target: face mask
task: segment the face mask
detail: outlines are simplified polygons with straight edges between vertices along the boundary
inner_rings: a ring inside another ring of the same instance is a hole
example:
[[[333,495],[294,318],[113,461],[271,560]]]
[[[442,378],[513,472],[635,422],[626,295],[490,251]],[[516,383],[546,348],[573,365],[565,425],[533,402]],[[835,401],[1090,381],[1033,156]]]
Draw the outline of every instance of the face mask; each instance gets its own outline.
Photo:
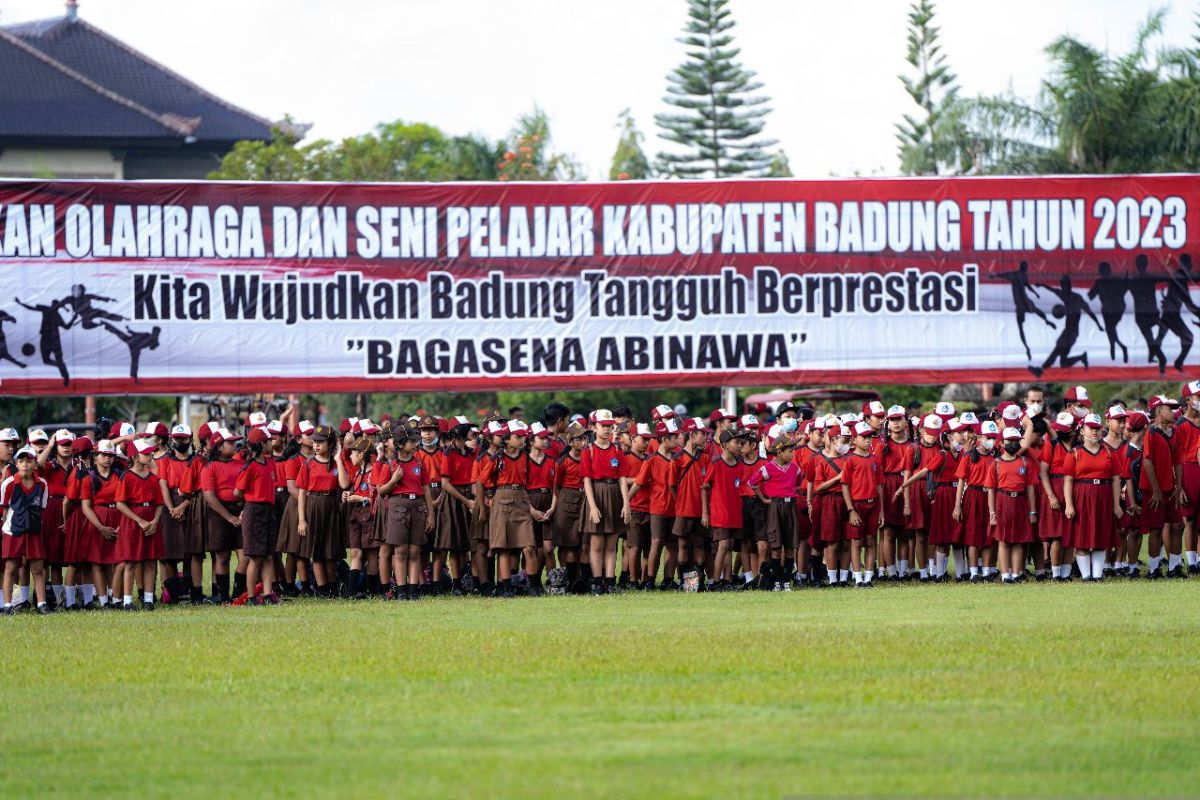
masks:
[[[179,441],[174,443],[174,451],[181,453],[186,453],[189,449],[190,443],[186,441]]]
[[[1072,410],[1073,415],[1077,418],[1081,419],[1087,416],[1087,409],[1083,407],[1079,406],[1075,406]]]
[[[1011,455],[1017,454],[1021,448],[1021,442],[1011,441],[1006,443],[1002,446],[1005,452]]]
[[[1200,411],[1200,398],[1191,398],[1190,401],[1190,405],[1193,410]]]
[[[783,421],[782,426],[784,431],[790,433],[796,430],[798,426],[798,421],[794,418],[788,418]]]
[[[991,451],[994,446],[994,441],[986,438],[979,439],[979,449],[986,451]]]
[[[958,453],[962,451],[964,447],[963,443],[956,441],[951,441],[951,447],[954,452]]]
[[[1043,410],[1043,405],[1040,403],[1031,403],[1027,405],[1027,414],[1031,417],[1041,414]]]
[[[851,445],[847,443],[837,444],[836,447],[837,452],[841,455],[845,455],[849,453],[851,449]]]

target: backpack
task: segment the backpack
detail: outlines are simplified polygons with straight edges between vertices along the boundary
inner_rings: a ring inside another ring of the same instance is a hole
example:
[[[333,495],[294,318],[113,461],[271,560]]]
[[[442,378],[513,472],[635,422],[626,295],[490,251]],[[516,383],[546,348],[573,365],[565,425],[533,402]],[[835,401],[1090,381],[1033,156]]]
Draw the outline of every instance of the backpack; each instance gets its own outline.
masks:
[[[546,594],[553,595],[565,595],[567,592],[567,572],[565,568],[561,567],[557,567],[549,570],[546,590]]]

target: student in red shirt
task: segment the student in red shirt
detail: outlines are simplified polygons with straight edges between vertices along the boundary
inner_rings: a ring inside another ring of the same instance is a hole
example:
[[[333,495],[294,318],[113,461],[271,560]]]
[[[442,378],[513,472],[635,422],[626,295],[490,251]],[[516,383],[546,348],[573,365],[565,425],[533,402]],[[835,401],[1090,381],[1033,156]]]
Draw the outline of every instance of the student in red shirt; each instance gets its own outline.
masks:
[[[65,500],[67,480],[71,470],[71,446],[75,436],[64,428],[53,433],[50,445],[40,450],[37,457],[37,473],[47,484],[48,500],[42,520],[43,539],[46,551],[45,564],[49,571],[48,580],[52,593],[49,597],[56,608],[64,605],[65,539],[65,518],[63,512]]]
[[[644,464],[652,456],[649,447],[652,437],[652,431],[647,423],[636,423],[633,428],[629,450],[624,457],[623,489],[626,494],[627,519],[626,558],[627,570],[623,571],[618,588],[641,587],[645,577],[645,561],[651,547],[650,518],[650,493],[635,493],[636,480]]]
[[[587,503],[583,531],[590,536],[590,559],[592,571],[592,594],[603,594],[615,590],[616,549],[618,534],[625,531],[625,520],[628,516],[627,493],[627,480],[624,476],[624,456],[613,442],[615,421],[610,410],[599,409],[595,412],[596,426],[596,439],[590,447],[583,451],[581,458],[581,471]]]
[[[163,554],[161,523],[163,503],[157,476],[151,471],[156,448],[153,439],[134,440],[135,455],[132,465],[122,476],[116,495],[116,506],[122,517],[118,526],[118,556],[125,566],[122,597],[124,610],[133,610],[134,586],[135,582],[142,588],[142,610],[154,611],[157,565]],[[120,590],[114,585],[114,597]]]
[[[583,515],[585,502],[581,469],[582,452],[587,442],[587,431],[577,423],[572,423],[566,427],[567,449],[557,461],[551,530],[553,543],[558,551],[558,557],[566,572],[565,580],[569,591],[576,593],[587,590],[581,579],[581,556]]]
[[[241,470],[241,463],[234,460],[240,438],[222,428],[209,436],[209,459],[201,474],[200,485],[207,507],[206,551],[212,555],[214,588],[211,598],[213,603],[226,603],[230,601],[230,557],[232,551],[239,549],[241,542],[240,504],[234,494],[237,477]]]
[[[687,418],[683,422],[684,447],[673,459],[671,480],[675,494],[675,515],[672,533],[676,540],[678,549],[677,555],[679,579],[682,583],[685,574],[692,571],[702,573],[707,551],[708,535],[701,523],[702,511],[700,497],[700,490],[707,462],[702,450],[705,440],[705,433],[702,421],[696,418]],[[704,576],[699,574],[700,585],[704,586]]]
[[[534,564],[536,558],[531,505],[527,487],[529,472],[529,458],[523,449],[530,430],[521,420],[510,420],[504,427],[504,449],[498,455],[484,460],[480,472],[480,481],[486,486],[495,486],[495,493],[490,500],[489,529],[489,547],[497,556],[498,594],[509,599],[517,594],[518,588],[514,581],[523,554],[527,564]]]
[[[245,461],[235,483],[235,498],[243,503],[241,514],[242,556],[248,559],[246,574],[246,605],[277,605],[279,601],[273,590],[274,580],[274,547],[276,538],[275,511],[275,490],[276,479],[274,466],[263,453],[269,438],[262,427],[254,427],[248,433],[246,441]],[[257,585],[260,580],[262,588],[261,597]]]
[[[78,589],[79,607],[88,611],[100,607],[96,599],[92,565],[88,561],[89,541],[92,530],[91,524],[83,514],[81,508],[82,481],[90,476],[93,467],[93,443],[88,436],[76,438],[72,445],[73,466],[67,478],[64,506],[65,530],[64,557],[70,566],[67,571],[65,591],[67,607],[73,606],[75,599],[73,589]]]
[[[1172,440],[1174,459],[1178,467],[1179,513],[1183,521],[1184,546],[1187,562],[1186,566],[1188,575],[1200,574],[1200,556],[1197,552],[1197,523],[1200,519],[1200,381],[1192,381],[1180,387],[1185,411],[1177,422]]]
[[[554,491],[558,462],[549,456],[548,449],[550,438],[549,430],[540,422],[535,422],[529,429],[529,476],[527,488],[530,498],[535,541],[535,561],[527,565],[531,591],[535,596],[542,594],[542,572],[553,568],[555,564],[551,521],[554,511]]]
[[[881,439],[879,454],[883,488],[882,521],[880,548],[881,565],[888,579],[906,579],[909,563],[902,550],[911,548],[912,527],[911,493],[900,490],[911,475],[915,445],[910,441],[909,424],[904,406],[894,405],[888,409],[886,416],[887,433]]]
[[[1039,537],[1044,542],[1049,541],[1052,577],[1062,582],[1071,580],[1071,560],[1068,551],[1072,531],[1073,521],[1066,517],[1063,495],[1065,479],[1070,473],[1073,463],[1072,455],[1076,442],[1076,417],[1071,411],[1062,411],[1048,424],[1056,436],[1044,442],[1038,458],[1042,492],[1039,514]]]
[[[317,426],[312,434],[313,456],[302,464],[297,480],[299,492],[297,503],[297,535],[309,541],[301,548],[310,555],[316,595],[331,598],[337,595],[336,564],[345,554],[345,536],[341,495],[342,489],[336,451],[337,435],[331,426]]]
[[[339,459],[339,484],[344,485],[341,495],[344,508],[347,541],[350,551],[350,567],[345,595],[354,599],[363,599],[380,594],[378,555],[381,542],[374,537],[375,526],[374,521],[375,507],[374,458],[375,448],[367,433],[358,437],[348,449],[349,460]]]
[[[768,460],[747,478],[759,501],[766,507],[766,528],[768,556],[759,573],[760,589],[789,589],[792,579],[790,554],[794,554],[796,545],[795,514],[796,490],[798,467],[794,460],[795,450],[794,441],[782,434],[767,444]],[[774,426],[768,435],[775,435]],[[785,566],[785,557],[789,563]]]
[[[660,560],[665,551],[666,556],[661,587],[664,591],[679,587],[673,580],[677,561],[675,553],[673,533],[675,510],[675,498],[673,492],[674,458],[673,453],[682,444],[682,435],[674,418],[665,418],[656,423],[655,433],[658,441],[657,451],[644,461],[630,491],[631,502],[641,495],[647,495],[650,500],[650,549],[647,558],[643,588],[647,590],[653,589],[658,575]]]
[[[999,549],[999,559],[1002,581],[1009,584],[1024,580],[1025,558],[1025,546],[1033,541],[1032,525],[1037,515],[1035,503],[1036,465],[1029,457],[1021,455],[1023,434],[1020,429],[1009,427],[1002,434],[1002,454],[994,460],[994,470],[990,477],[989,494],[989,512],[996,518],[995,535]]]
[[[397,450],[397,458],[390,464],[391,475],[387,482],[379,487],[379,494],[389,496],[386,548],[381,548],[380,559],[385,558],[390,550],[392,565],[392,575],[398,586],[390,590],[392,598],[404,601],[419,600],[422,566],[421,550],[433,530],[434,520],[432,493],[430,488],[431,476],[424,461],[415,453],[419,447],[419,439],[405,432],[398,432],[392,437]]]
[[[835,421],[827,424],[825,436],[826,444],[821,454],[810,461],[808,480],[809,492],[809,505],[812,510],[812,525],[823,547],[828,586],[847,586],[850,572],[850,552],[847,541],[845,504],[841,486],[843,465],[851,449],[851,429]]]
[[[435,546],[446,551],[452,581],[450,591],[456,596],[463,595],[462,582],[463,567],[471,547],[471,535],[470,524],[474,503],[472,484],[472,470],[475,460],[475,452],[471,444],[478,441],[471,436],[471,426],[468,418],[459,416],[452,419],[452,426],[446,435],[448,442],[442,453],[441,472],[443,477],[442,486],[445,498],[439,527],[435,533]]]
[[[872,441],[876,433],[870,423],[860,422],[854,425],[853,450],[842,465],[841,479],[843,500],[849,516],[848,534],[851,544],[851,565],[856,587],[871,588],[872,581],[878,532],[882,525],[881,511],[883,487],[878,460],[871,456]]]
[[[1106,434],[1101,443],[1112,457],[1114,466],[1121,481],[1121,497],[1125,498],[1128,472],[1128,442],[1126,438],[1126,424],[1129,414],[1121,405],[1112,405],[1107,411],[1105,420]],[[1116,526],[1116,539],[1112,555],[1112,574],[1124,577],[1128,572],[1127,543],[1132,520],[1128,507],[1119,502],[1118,507],[1122,512]],[[1135,555],[1133,559],[1135,564],[1139,556]]]
[[[730,549],[731,542],[739,535],[742,521],[742,503],[741,492],[745,471],[740,456],[742,446],[731,431],[724,429],[715,434],[717,444],[721,449],[720,457],[709,463],[701,489],[702,515],[701,525],[710,528],[716,550],[714,555],[713,588],[719,591],[732,587],[732,567]]]
[[[963,539],[966,550],[971,582],[994,580],[991,559],[993,537],[991,531],[996,522],[996,517],[988,497],[994,485],[996,439],[1000,436],[996,422],[989,421],[982,423],[974,447],[960,460],[957,470],[958,483],[954,519],[963,524]]]
[[[51,613],[46,601],[46,578],[43,564],[45,552],[41,525],[49,495],[47,482],[37,475],[37,454],[31,447],[25,447],[17,452],[15,474],[5,477],[0,486],[0,508],[4,515],[0,556],[4,562],[2,608],[0,613],[10,615],[14,613],[13,587],[23,562],[27,562],[39,614]]]
[[[300,491],[298,480],[302,467],[313,455],[313,443],[311,437],[316,428],[309,420],[301,420],[295,427],[296,437],[283,453],[283,483],[287,496],[279,522],[275,551],[286,556],[284,578],[285,591],[290,591],[286,587],[295,587],[292,596],[301,595],[312,596],[315,592],[311,567],[311,538],[300,537],[298,531],[298,503]],[[197,510],[203,512],[204,504],[196,504]]]
[[[116,553],[117,529],[122,515],[116,508],[116,498],[121,473],[114,469],[116,446],[111,440],[102,440],[96,444],[94,456],[94,468],[82,477],[80,485],[80,498],[82,506],[82,513],[89,524],[86,533],[88,544],[87,562],[93,564],[93,580],[100,608],[110,605],[113,596],[109,590],[113,580],[114,567],[119,562]]]
[[[743,427],[737,438],[741,441],[741,460],[744,472],[742,484],[742,522],[739,542],[740,550],[741,588],[749,589],[755,586],[769,557],[767,526],[767,508],[750,485],[749,479],[760,470],[766,460],[760,452],[759,425],[755,417],[748,415],[743,420]]]
[[[1125,428],[1128,438],[1122,457],[1123,470],[1122,475],[1125,486],[1125,506],[1128,515],[1126,537],[1127,571],[1124,576],[1130,579],[1136,579],[1140,577],[1138,566],[1142,545],[1141,517],[1146,496],[1140,486],[1140,480],[1143,472],[1145,439],[1149,426],[1149,417],[1146,413],[1136,410],[1128,413]]]
[[[938,577],[938,562],[936,553],[932,550],[929,532],[932,521],[933,504],[941,474],[946,464],[946,454],[939,439],[946,424],[938,414],[929,414],[921,419],[918,431],[919,441],[914,450],[910,473],[896,492],[908,492],[911,512],[908,523],[916,538],[915,546],[920,582],[928,582]],[[952,502],[947,512],[947,519],[953,506]],[[951,496],[953,486],[946,487]]]
[[[1098,414],[1087,414],[1081,426],[1082,444],[1074,449],[1072,470],[1064,482],[1066,514],[1074,523],[1070,545],[1075,551],[1075,558],[1085,582],[1102,581],[1106,551],[1115,544],[1117,537],[1117,525],[1121,516],[1120,496],[1121,482],[1119,470],[1110,451],[1100,442],[1104,423]]]
[[[161,520],[164,556],[161,562],[164,566],[163,603],[177,603],[192,593],[192,586],[190,566],[190,555],[187,551],[187,535],[188,531],[186,519],[191,502],[190,496],[185,496],[181,491],[184,475],[192,466],[195,459],[191,452],[192,440],[191,429],[185,425],[178,425],[168,434],[169,448],[167,455],[156,461],[156,477],[164,508]],[[185,563],[183,572],[178,571],[176,567],[181,561]]]
[[[1174,407],[1178,405],[1172,400],[1163,396],[1155,396],[1148,405],[1152,423],[1143,440],[1143,459],[1139,485],[1143,493],[1140,526],[1144,533],[1149,533],[1148,550],[1149,569],[1146,578],[1157,579],[1163,577],[1158,568],[1163,559],[1164,543],[1168,562],[1167,578],[1185,578],[1186,574],[1181,567],[1182,536],[1172,528],[1180,522],[1175,467],[1170,441],[1170,435],[1175,424]]]

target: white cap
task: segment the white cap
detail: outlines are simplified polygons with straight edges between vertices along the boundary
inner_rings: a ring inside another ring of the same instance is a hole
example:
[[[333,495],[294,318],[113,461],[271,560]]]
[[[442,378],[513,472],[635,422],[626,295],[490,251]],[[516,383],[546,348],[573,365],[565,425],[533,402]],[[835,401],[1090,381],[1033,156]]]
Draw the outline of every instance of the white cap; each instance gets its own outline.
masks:
[[[30,443],[39,442],[49,442],[49,437],[44,429],[37,428],[29,431],[27,439]]]
[[[610,409],[597,409],[593,414],[593,419],[596,424],[607,425],[615,424],[615,420]]]
[[[1095,428],[1104,428],[1104,421],[1097,413],[1090,413],[1083,418],[1082,425]]]
[[[35,459],[37,458],[37,453],[31,446],[24,446],[16,451],[14,459],[18,459],[23,456]]]
[[[98,454],[102,454],[117,455],[117,448],[113,441],[108,439],[103,439],[96,443],[95,452]]]
[[[964,425],[979,425],[979,420],[976,414],[968,411],[961,414],[959,418]]]
[[[180,424],[173,427],[170,433],[171,438],[192,438],[193,433],[191,428],[185,424]]]
[[[223,441],[238,441],[242,439],[242,436],[233,434],[226,427],[219,427],[214,433],[220,436]]]
[[[530,428],[523,420],[513,419],[508,421],[507,426],[509,435],[517,435],[526,436],[530,434]]]
[[[817,415],[813,421],[813,430],[823,430],[827,427],[828,421],[828,417],[824,415]]]
[[[11,427],[0,430],[0,442],[20,442],[20,437],[16,429]]]
[[[1005,408],[1002,414],[1002,418],[1007,421],[1019,421],[1023,415],[1022,409],[1018,405],[1014,404]]]
[[[498,420],[493,420],[487,423],[486,430],[489,435],[499,435],[505,433],[507,429],[506,425]]]
[[[950,432],[962,431],[965,427],[964,423],[956,417],[953,417],[946,421],[946,429]]]
[[[143,454],[152,452],[155,450],[155,446],[151,439],[147,438],[141,438],[134,440],[134,448],[139,454]]]
[[[262,427],[266,425],[268,421],[265,413],[260,411],[251,413],[248,417],[248,427]]]
[[[1076,424],[1076,418],[1070,411],[1063,411],[1058,413],[1055,419],[1055,423],[1056,425],[1066,429],[1073,429]]]
[[[953,403],[947,401],[943,401],[936,404],[934,413],[935,413],[943,417],[951,417],[957,414],[956,409]]]
[[[778,424],[772,424],[767,431],[767,438],[768,442],[772,442],[782,436],[784,432],[782,426]]]
[[[648,424],[644,423],[637,423],[635,431],[635,435],[647,438],[652,438],[653,432]]]
[[[119,428],[119,437],[133,436],[136,432],[136,428],[131,423],[125,422],[121,422]]]
[[[655,407],[653,414],[654,415],[661,419],[671,418],[675,416],[675,412],[669,405],[661,404]]]
[[[274,438],[282,438],[284,435],[284,430],[282,420],[274,419],[267,423],[265,427],[268,434]]]
[[[870,424],[864,421],[855,423],[853,427],[853,434],[856,436],[874,436],[874,430],[870,425]]]
[[[837,431],[836,436],[845,437],[853,437],[853,431],[851,426],[843,425],[837,426]]]
[[[1018,428],[1006,427],[1003,431],[1002,438],[1005,440],[1020,440],[1023,434]]]
[[[531,425],[529,427],[529,432],[534,436],[540,436],[545,437],[549,435],[548,429],[540,421],[536,421]]]
[[[1000,435],[1000,430],[996,422],[990,420],[983,423],[979,434],[984,437],[995,437]]]
[[[903,406],[897,405],[893,405],[887,409],[886,415],[887,419],[902,419],[906,417],[906,410]]]
[[[1124,407],[1118,404],[1110,407],[1107,411],[1107,417],[1110,419],[1124,418],[1128,416],[1128,413]]]
[[[297,424],[297,428],[300,434],[305,436],[310,435],[315,431],[315,426],[310,420],[302,420]]]
[[[453,423],[457,426],[462,425],[471,425],[470,420],[466,416],[458,415],[452,418]]]
[[[759,421],[756,415],[752,414],[745,414],[740,418],[739,425],[743,428],[751,428],[759,426]]]
[[[941,416],[935,413],[932,413],[925,416],[921,421],[921,426],[931,432],[937,432],[941,430],[945,424]]]
[[[53,439],[55,443],[68,443],[73,442],[76,437],[73,433],[66,429],[58,429],[54,434]]]
[[[867,414],[875,416],[885,416],[886,410],[881,401],[871,401],[864,406],[864,414]]]
[[[839,420],[842,425],[853,425],[854,423],[859,421],[859,416],[851,412],[842,414],[839,418]]]

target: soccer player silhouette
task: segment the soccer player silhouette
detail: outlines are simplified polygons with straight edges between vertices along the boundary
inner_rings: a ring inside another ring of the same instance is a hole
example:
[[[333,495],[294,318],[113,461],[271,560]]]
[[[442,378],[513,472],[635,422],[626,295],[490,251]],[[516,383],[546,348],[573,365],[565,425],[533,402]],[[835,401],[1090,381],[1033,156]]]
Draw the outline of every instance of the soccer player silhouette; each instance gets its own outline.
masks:
[[[130,378],[139,383],[138,378],[139,365],[141,352],[146,349],[153,350],[159,346],[160,327],[156,326],[149,332],[136,332],[126,326],[123,332],[106,322],[102,326],[127,345],[130,355]]]
[[[1060,280],[1060,288],[1044,287],[1058,296],[1062,304],[1053,306],[1052,313],[1056,319],[1064,319],[1064,326],[1054,348],[1041,367],[1029,367],[1031,373],[1038,377],[1058,359],[1060,368],[1068,368],[1082,362],[1085,371],[1089,365],[1086,351],[1074,357],[1070,352],[1077,341],[1082,314],[1086,313],[1102,331],[1103,327],[1092,311],[1088,302],[1083,296],[1072,290],[1070,277],[1065,275]]]
[[[49,305],[40,304],[30,305],[14,298],[19,305],[41,315],[41,322],[39,332],[39,347],[43,363],[56,368],[62,377],[64,386],[69,385],[69,375],[63,355],[60,331],[71,328],[78,319],[75,315],[68,322],[64,322],[60,310],[64,304],[62,300],[55,300]]]
[[[1166,290],[1163,296],[1161,310],[1161,324],[1155,343],[1161,355],[1163,340],[1168,330],[1180,339],[1180,351],[1174,363],[1175,370],[1182,372],[1186,357],[1191,349],[1194,339],[1187,322],[1182,318],[1182,311],[1186,306],[1196,317],[1200,325],[1200,308],[1191,297],[1189,285],[1195,278],[1192,272],[1192,264],[1190,255],[1184,254],[1179,257],[1179,268],[1176,273],[1168,278]]]
[[[1130,290],[1127,281],[1121,278],[1113,277],[1110,264],[1102,261],[1099,265],[1099,277],[1094,283],[1087,295],[1089,299],[1099,298],[1101,314],[1110,347],[1110,356],[1115,362],[1117,346],[1122,350],[1124,363],[1128,363],[1128,348],[1119,340],[1117,328],[1126,310],[1124,295]]]
[[[1128,279],[1129,290],[1133,301],[1135,322],[1146,342],[1148,353],[1148,362],[1158,361],[1160,373],[1165,371],[1166,360],[1159,343],[1159,339],[1155,331],[1155,327],[1161,327],[1162,321],[1157,301],[1156,289],[1157,279],[1148,274],[1148,257],[1144,254],[1138,254],[1135,259],[1136,275]]]
[[[1021,261],[1018,270],[998,274],[997,278],[1010,282],[1014,307],[1020,338],[1026,352],[1027,360],[1032,360],[1032,355],[1026,337],[1024,329],[1026,314],[1034,314],[1040,318],[1052,328],[1056,327],[1037,306],[1030,297],[1031,293],[1035,297],[1039,296],[1037,289],[1030,282],[1028,276],[1028,261]]]
[[[6,312],[0,310],[0,360],[5,360],[9,361],[18,367],[24,369],[27,365],[17,360],[10,352],[8,348],[6,335],[3,330],[3,323],[16,322],[15,318]]]
[[[61,301],[64,305],[69,306],[80,319],[84,330],[90,330],[102,325],[104,320],[111,321],[125,321],[125,317],[93,306],[93,302],[116,302],[113,298],[87,293],[85,287],[81,284],[73,285],[71,295]]]

